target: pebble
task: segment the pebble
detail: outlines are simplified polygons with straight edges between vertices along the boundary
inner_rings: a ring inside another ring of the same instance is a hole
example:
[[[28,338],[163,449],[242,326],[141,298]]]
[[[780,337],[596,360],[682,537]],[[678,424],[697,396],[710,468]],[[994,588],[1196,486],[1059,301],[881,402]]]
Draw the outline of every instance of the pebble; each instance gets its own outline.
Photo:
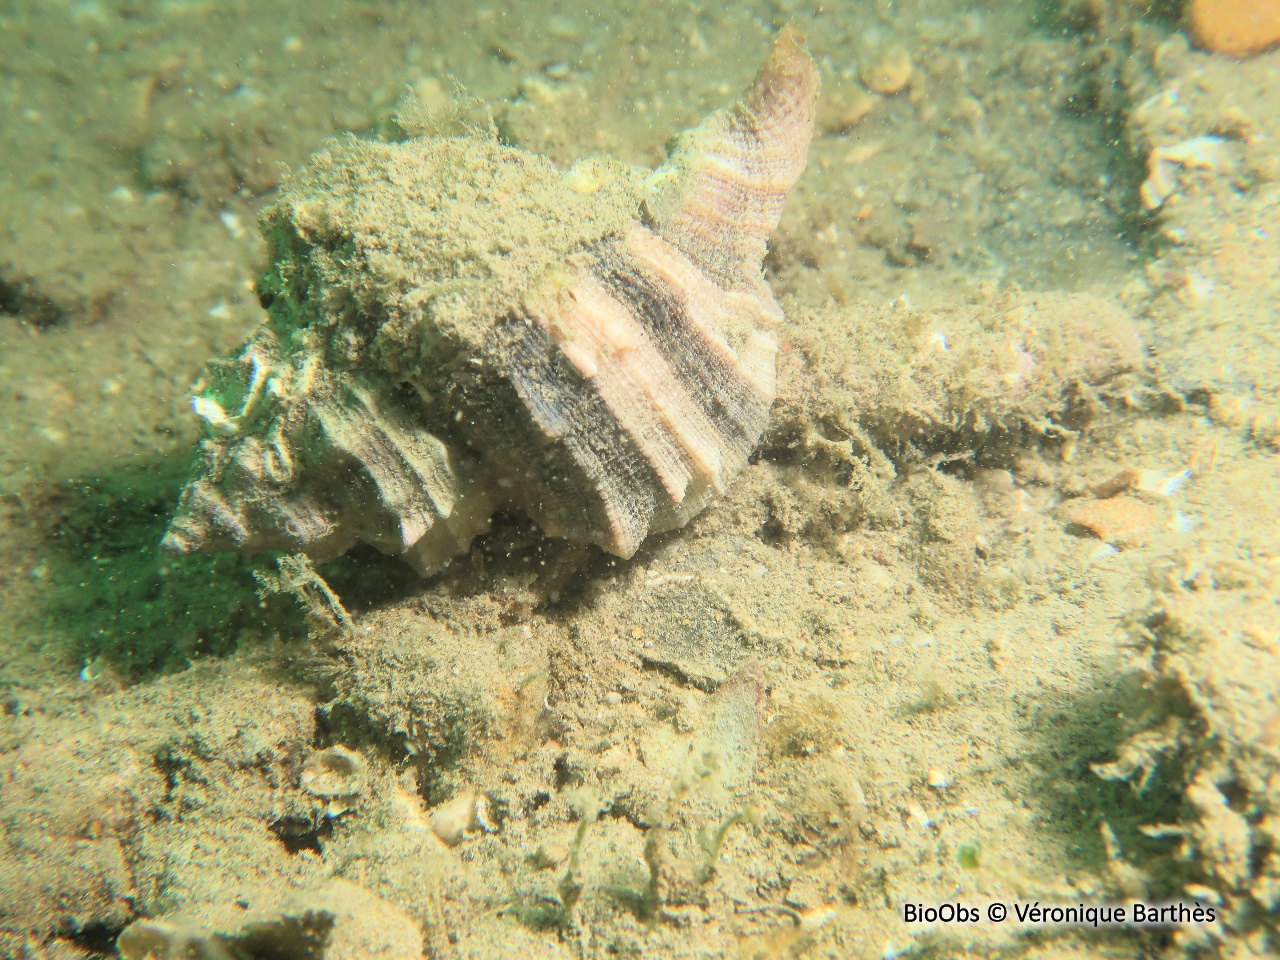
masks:
[[[1088,489],[1094,496],[1100,499],[1110,498],[1128,490],[1136,484],[1141,475],[1141,471],[1131,466],[1126,466],[1105,479],[1089,484]]]
[[[1089,530],[1105,542],[1116,548],[1139,547],[1149,542],[1152,532],[1161,524],[1161,515],[1155,508],[1133,497],[1118,495],[1107,499],[1089,501],[1072,511],[1069,518],[1071,522]]]
[[[1140,196],[1144,206],[1148,211],[1158,209],[1181,186],[1181,171],[1188,169],[1216,169],[1224,162],[1221,152],[1222,138],[1202,135],[1171,146],[1157,147],[1148,156],[1148,176],[1141,186]]]
[[[1259,53],[1280,43],[1280,0],[1193,0],[1189,5],[1188,18],[1191,36],[1199,46],[1209,51],[1241,57]]]
[[[913,67],[907,51],[901,47],[892,47],[882,53],[872,66],[863,70],[861,76],[863,83],[871,90],[882,95],[891,95],[897,93],[907,86],[913,76]]]
[[[486,794],[463,791],[432,809],[428,821],[433,832],[442,842],[451,847],[484,833],[496,833],[497,827],[490,814],[490,805]]]
[[[838,135],[846,132],[855,126],[870,113],[876,103],[876,99],[853,83],[846,87],[838,87],[829,94],[824,92],[819,104],[817,116],[817,124],[822,132],[829,135]]]

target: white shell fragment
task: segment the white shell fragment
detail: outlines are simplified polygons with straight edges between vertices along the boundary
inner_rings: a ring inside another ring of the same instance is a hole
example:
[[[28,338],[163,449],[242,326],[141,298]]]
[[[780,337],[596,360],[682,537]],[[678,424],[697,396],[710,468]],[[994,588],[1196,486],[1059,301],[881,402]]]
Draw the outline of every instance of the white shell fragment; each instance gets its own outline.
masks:
[[[1193,137],[1176,145],[1154,148],[1148,158],[1148,176],[1140,188],[1140,194],[1144,207],[1149,211],[1155,211],[1180,188],[1183,169],[1217,169],[1224,161],[1221,138],[1210,136]]]
[[[311,757],[300,773],[299,784],[304,791],[324,801],[326,816],[335,817],[352,809],[367,786],[367,766],[360,754],[341,746],[335,746],[318,752]]]
[[[432,831],[442,842],[451,847],[484,833],[495,833],[498,828],[497,822],[493,819],[488,798],[485,794],[464,791],[432,809],[429,820]]]

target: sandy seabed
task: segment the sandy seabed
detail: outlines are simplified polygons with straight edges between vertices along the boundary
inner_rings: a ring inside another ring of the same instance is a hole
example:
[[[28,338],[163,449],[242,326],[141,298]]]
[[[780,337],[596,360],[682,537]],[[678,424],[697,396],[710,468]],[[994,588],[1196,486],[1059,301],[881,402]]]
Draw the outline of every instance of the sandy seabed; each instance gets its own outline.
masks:
[[[0,954],[22,957],[805,956],[1264,956],[1275,952],[1280,885],[1280,497],[1277,493],[1280,369],[1280,51],[1239,61],[1193,50],[1170,10],[1143,20],[1130,3],[872,4],[834,8],[615,4],[586,17],[575,4],[529,3],[474,9],[387,4],[14,3],[0,17],[0,384],[0,635],[4,705],[0,719]],[[784,21],[803,28],[825,79],[818,134],[765,266],[785,313],[778,401],[758,458],[728,494],[684,530],[653,539],[629,561],[544,538],[511,516],[442,574],[423,582],[397,562],[363,551],[316,570],[225,556],[172,561],[155,548],[199,437],[187,397],[205,359],[234,348],[259,320],[257,210],[272,199],[282,173],[336,133],[395,137],[395,105],[408,85],[425,105],[447,102],[454,77],[487,103],[502,137],[564,165],[595,152],[653,166],[668,137],[736,97]],[[1050,907],[1182,903],[1205,919],[1156,926],[1043,923],[1015,905]],[[909,919],[943,902],[977,910],[977,922]]]

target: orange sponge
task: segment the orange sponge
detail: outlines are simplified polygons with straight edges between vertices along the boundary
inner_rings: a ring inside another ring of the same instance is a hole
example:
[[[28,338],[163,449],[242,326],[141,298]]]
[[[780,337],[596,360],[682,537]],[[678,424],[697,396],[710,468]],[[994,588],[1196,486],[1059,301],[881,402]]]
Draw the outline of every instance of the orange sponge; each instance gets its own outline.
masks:
[[[1189,0],[1189,30],[1197,44],[1206,50],[1237,56],[1244,56],[1260,52],[1280,43],[1280,0]]]

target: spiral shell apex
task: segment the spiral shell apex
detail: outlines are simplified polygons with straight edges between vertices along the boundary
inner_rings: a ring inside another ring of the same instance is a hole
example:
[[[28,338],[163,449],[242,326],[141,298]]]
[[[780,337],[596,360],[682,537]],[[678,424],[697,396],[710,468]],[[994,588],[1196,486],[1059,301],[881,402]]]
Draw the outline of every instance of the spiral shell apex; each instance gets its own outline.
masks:
[[[803,170],[814,121],[818,76],[796,32],[782,32],[746,98],[682,135],[667,162],[649,174],[606,159],[585,160],[567,171],[488,136],[421,138],[400,143],[341,140],[316,154],[261,219],[272,262],[259,290],[269,318],[235,355],[211,362],[192,405],[209,431],[164,543],[173,551],[287,549],[323,563],[364,541],[430,574],[468,546],[498,508],[522,509],[550,535],[590,542],[626,558],[648,535],[683,526],[742,471],[763,430],[775,390],[776,329],[783,315],[762,277],[761,263],[786,195]]]

